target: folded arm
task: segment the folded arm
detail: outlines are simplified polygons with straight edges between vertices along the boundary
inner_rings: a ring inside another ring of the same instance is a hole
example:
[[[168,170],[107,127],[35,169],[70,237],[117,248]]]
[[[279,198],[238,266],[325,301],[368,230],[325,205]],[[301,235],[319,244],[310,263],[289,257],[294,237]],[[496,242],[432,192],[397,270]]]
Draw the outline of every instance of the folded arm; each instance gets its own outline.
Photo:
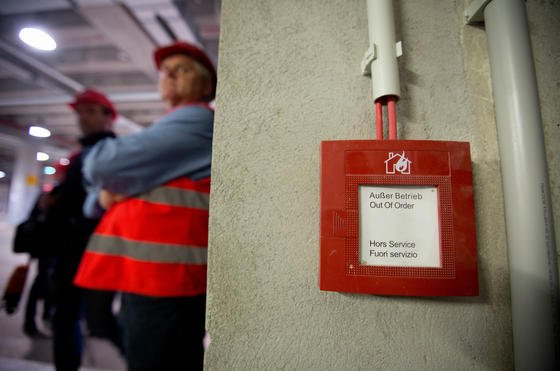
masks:
[[[188,107],[181,110],[189,110],[183,114],[171,113],[169,118],[139,133],[121,137],[103,140],[94,146],[89,152],[84,160],[83,173],[86,183],[99,190],[105,189],[111,192],[128,196],[144,192],[173,179],[182,176],[187,176],[194,179],[210,176],[211,145],[212,139],[212,112],[200,107]]]

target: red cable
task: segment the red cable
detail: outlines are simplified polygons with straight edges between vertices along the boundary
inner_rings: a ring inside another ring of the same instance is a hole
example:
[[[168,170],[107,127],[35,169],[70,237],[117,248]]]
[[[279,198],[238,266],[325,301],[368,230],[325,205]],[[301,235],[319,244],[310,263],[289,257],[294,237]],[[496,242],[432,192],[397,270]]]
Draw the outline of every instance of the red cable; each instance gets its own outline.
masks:
[[[397,138],[397,122],[396,117],[395,96],[388,96],[387,99],[388,112],[389,132],[389,139],[392,140],[396,140]]]
[[[377,140],[382,140],[383,138],[383,119],[382,108],[382,104],[380,100],[377,100],[375,103],[376,119],[375,124],[376,122],[376,136]]]

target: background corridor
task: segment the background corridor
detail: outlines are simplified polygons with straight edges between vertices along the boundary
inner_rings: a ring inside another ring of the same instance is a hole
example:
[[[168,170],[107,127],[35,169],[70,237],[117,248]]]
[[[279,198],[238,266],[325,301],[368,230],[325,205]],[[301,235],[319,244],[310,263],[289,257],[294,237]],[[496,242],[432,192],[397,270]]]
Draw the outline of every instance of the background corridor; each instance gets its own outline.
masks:
[[[25,305],[27,294],[36,272],[36,262],[33,262],[27,276],[25,291],[15,313],[9,316],[4,310],[0,311],[0,371],[14,371],[18,370],[27,371],[53,370],[52,361],[52,338],[30,338],[25,335],[22,330]],[[122,370],[126,369],[124,361],[115,349],[108,341],[92,338],[85,338],[84,353],[81,370]],[[5,215],[0,213],[0,286],[3,292],[10,275],[17,265],[24,264],[28,258],[28,254],[12,254],[12,242],[14,227],[6,221]],[[49,333],[49,329],[45,327],[42,321],[38,318],[37,322],[42,332]],[[40,316],[42,310],[38,310],[38,317]]]

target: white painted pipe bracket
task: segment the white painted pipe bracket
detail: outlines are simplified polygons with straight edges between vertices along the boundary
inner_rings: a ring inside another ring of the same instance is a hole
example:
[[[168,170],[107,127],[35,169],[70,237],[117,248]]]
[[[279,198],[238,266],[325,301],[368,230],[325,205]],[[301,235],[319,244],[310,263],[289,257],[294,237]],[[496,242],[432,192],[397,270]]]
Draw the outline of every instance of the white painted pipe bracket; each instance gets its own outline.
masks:
[[[362,60],[361,65],[361,71],[364,76],[371,76],[371,65],[375,60],[377,56],[376,51],[376,45],[374,44],[369,47],[366,51]],[[397,58],[403,55],[402,42],[398,41],[395,45],[395,55]]]
[[[376,49],[375,45],[371,45],[366,51],[362,60],[361,65],[362,74],[365,76],[370,76],[371,74],[371,65],[374,60],[375,60],[376,56]]]

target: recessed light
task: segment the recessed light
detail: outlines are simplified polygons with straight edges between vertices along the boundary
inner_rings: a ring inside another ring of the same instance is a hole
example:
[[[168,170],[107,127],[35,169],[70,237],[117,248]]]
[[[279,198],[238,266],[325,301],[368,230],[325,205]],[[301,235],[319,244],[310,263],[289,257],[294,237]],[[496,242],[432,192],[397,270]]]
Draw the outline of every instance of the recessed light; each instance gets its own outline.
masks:
[[[50,137],[51,133],[48,129],[38,126],[30,126],[28,131],[29,135],[37,137],[44,138]]]
[[[56,173],[56,169],[54,167],[50,166],[45,166],[43,170],[45,175],[52,175]]]
[[[47,161],[50,157],[47,153],[41,152],[37,152],[36,157],[37,161],[42,161],[40,162]]]
[[[40,29],[27,27],[22,29],[19,33],[19,37],[22,41],[31,46],[37,49],[46,51],[50,51],[55,50],[57,45],[54,39],[46,32]]]

